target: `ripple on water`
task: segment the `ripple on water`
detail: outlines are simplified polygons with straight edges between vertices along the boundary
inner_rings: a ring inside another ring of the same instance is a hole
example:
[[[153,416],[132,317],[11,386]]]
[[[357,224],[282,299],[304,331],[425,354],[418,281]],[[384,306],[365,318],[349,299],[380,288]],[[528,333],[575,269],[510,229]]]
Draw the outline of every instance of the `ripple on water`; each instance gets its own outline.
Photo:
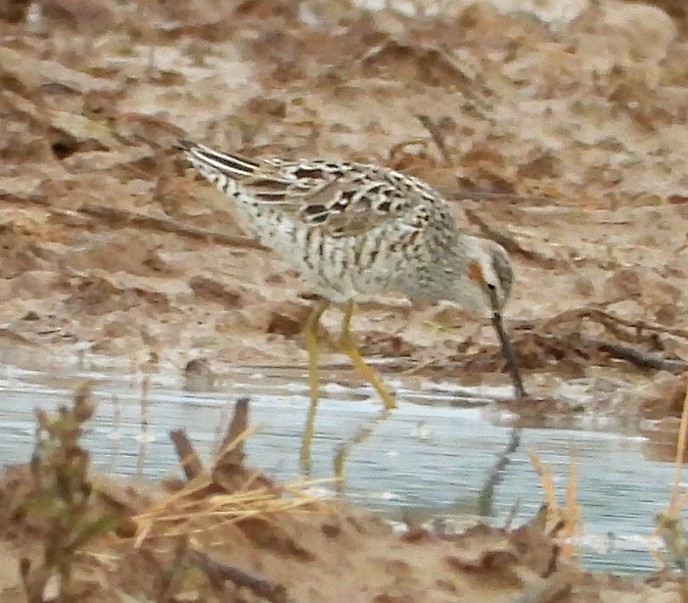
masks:
[[[231,403],[243,394],[251,397],[251,425],[259,431],[247,441],[248,462],[285,481],[298,478],[298,451],[308,402],[303,370],[240,369],[222,378],[214,391],[183,391],[181,378],[171,373],[151,375],[151,386],[147,398],[148,430],[141,432],[142,378],[122,371],[30,370],[5,366],[0,374],[3,396],[0,426],[0,457],[7,463],[26,462],[32,450],[34,433],[33,407],[54,408],[58,403],[70,403],[72,388],[79,379],[91,378],[99,405],[85,438],[97,467],[124,475],[136,475],[139,449],[146,445],[144,476],[155,479],[179,467],[167,435],[171,429],[185,428],[202,455],[209,456],[223,434]],[[512,437],[511,414],[487,401],[509,393],[507,388],[463,388],[450,384],[424,384],[420,391],[411,391],[398,382],[394,386],[402,403],[387,420],[375,426],[371,437],[351,451],[346,467],[346,495],[353,501],[397,519],[412,512],[433,520],[448,516],[459,522],[476,515],[479,495],[486,477]],[[646,453],[649,432],[620,433],[611,418],[598,418],[564,428],[526,428],[521,431],[521,441],[495,492],[492,522],[501,523],[520,499],[520,520],[531,516],[541,503],[541,491],[527,454],[532,450],[552,468],[557,492],[563,494],[571,456],[575,457],[578,495],[585,530],[580,538],[582,559],[587,566],[622,572],[635,572],[654,568],[648,552],[653,515],[667,503],[673,465]],[[380,406],[367,388],[349,387],[332,372],[319,408],[313,451],[313,477],[330,477],[335,449],[378,413]]]

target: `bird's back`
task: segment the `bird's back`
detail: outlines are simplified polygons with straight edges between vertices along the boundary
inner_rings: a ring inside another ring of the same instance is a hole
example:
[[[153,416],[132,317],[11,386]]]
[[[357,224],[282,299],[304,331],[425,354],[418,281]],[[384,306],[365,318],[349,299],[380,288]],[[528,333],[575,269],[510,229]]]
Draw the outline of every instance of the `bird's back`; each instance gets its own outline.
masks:
[[[458,234],[448,207],[440,195],[422,181],[387,168],[350,162],[336,162],[324,160],[305,160],[293,161],[276,158],[249,158],[236,154],[218,152],[202,145],[181,142],[185,155],[198,171],[234,201],[244,225],[255,231],[263,244],[273,249],[314,283],[324,295],[336,301],[350,299],[358,293],[378,293],[396,288],[416,266],[434,262]]]

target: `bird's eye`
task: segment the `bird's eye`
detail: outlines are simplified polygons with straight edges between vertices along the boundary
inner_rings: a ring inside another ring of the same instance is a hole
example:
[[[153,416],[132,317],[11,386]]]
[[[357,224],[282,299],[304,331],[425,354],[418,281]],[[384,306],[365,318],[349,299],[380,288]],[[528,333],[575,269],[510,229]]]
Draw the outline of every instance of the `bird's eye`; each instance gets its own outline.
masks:
[[[492,283],[487,283],[487,288],[492,291],[496,291],[496,285]]]

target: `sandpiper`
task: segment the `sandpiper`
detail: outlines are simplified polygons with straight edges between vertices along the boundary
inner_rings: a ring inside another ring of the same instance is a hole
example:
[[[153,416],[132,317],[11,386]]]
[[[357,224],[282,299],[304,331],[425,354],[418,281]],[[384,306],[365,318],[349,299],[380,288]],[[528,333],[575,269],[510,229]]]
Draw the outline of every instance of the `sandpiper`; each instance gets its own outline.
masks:
[[[394,398],[377,375],[363,360],[352,338],[350,327],[355,298],[362,294],[401,293],[413,301],[451,301],[491,317],[506,358],[517,397],[525,395],[516,355],[504,328],[501,312],[510,295],[513,278],[512,266],[507,251],[495,241],[469,235],[458,229],[447,203],[440,194],[423,181],[385,167],[350,162],[319,159],[294,160],[272,157],[249,158],[235,153],[220,152],[200,144],[180,140],[178,144],[189,161],[202,175],[230,198],[243,225],[256,233],[262,244],[272,249],[307,278],[321,295],[305,324],[304,333],[309,359],[310,406],[301,454],[302,465],[307,465],[319,395],[317,327],[321,316],[331,303],[346,304],[338,343],[354,366],[377,392],[388,410],[395,407]]]

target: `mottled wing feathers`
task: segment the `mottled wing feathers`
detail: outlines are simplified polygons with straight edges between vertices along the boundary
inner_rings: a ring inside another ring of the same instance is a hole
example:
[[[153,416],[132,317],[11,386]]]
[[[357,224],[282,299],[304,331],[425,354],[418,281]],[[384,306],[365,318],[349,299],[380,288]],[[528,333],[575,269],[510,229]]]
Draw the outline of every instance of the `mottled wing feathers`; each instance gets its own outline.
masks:
[[[335,237],[356,235],[390,222],[403,221],[407,230],[421,229],[431,214],[428,206],[443,202],[434,191],[419,181],[388,169],[362,164],[321,160],[290,161],[276,158],[251,159],[232,153],[220,153],[202,145],[181,141],[179,145],[191,163],[205,176],[230,196],[244,196],[256,203],[264,203],[311,227],[320,229]]]

